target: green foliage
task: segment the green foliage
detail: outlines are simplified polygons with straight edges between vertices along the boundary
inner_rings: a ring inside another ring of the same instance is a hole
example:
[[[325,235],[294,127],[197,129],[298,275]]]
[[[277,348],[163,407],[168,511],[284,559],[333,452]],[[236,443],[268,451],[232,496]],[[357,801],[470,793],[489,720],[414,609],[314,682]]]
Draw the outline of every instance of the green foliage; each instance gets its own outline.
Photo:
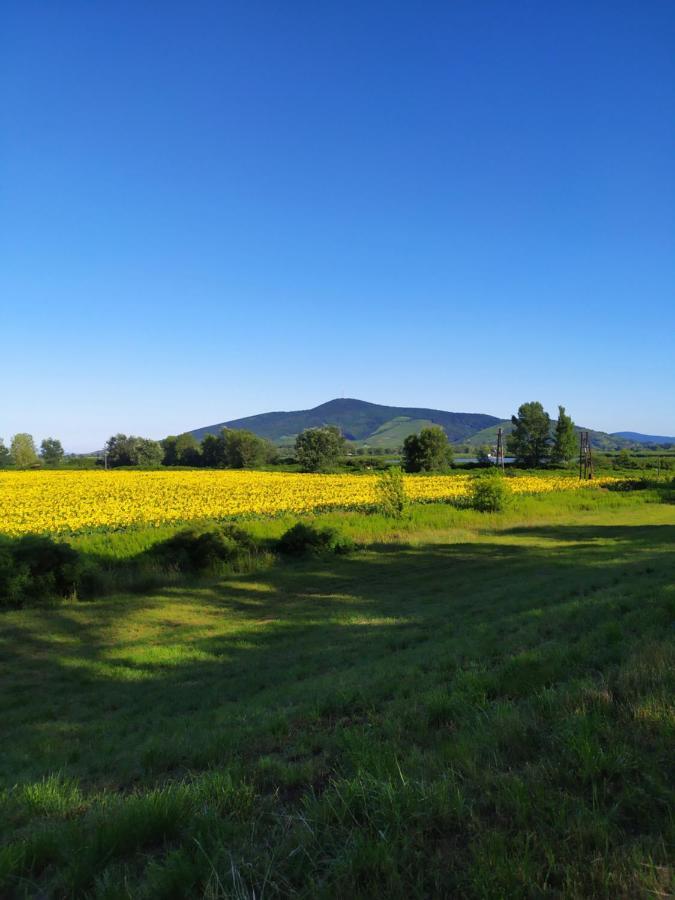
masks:
[[[105,445],[109,467],[130,466],[151,467],[160,466],[164,457],[164,450],[159,442],[149,439],[136,436],[127,436],[123,434],[118,434],[111,437]]]
[[[58,465],[63,462],[64,455],[64,451],[60,441],[53,438],[45,438],[41,443],[40,457],[45,465],[52,466]]]
[[[490,457],[490,447],[487,445],[481,445],[476,448],[476,459],[479,466],[483,467],[487,467],[491,465],[492,461]]]
[[[24,605],[37,601],[67,597],[75,593],[82,570],[82,561],[79,553],[67,543],[55,541],[47,536],[26,535],[18,539],[11,539],[0,536],[0,605]]]
[[[495,471],[487,475],[475,476],[471,481],[469,500],[469,507],[481,512],[502,512],[506,506],[509,497],[509,493],[505,477],[500,473]]]
[[[0,438],[0,469],[7,468],[11,463],[11,456],[9,448],[6,447],[2,438]]]
[[[337,528],[329,527],[318,527],[310,523],[299,522],[284,533],[277,543],[277,550],[284,555],[296,556],[311,555],[330,553],[343,554],[351,552],[354,547],[353,541],[342,533]]]
[[[163,450],[163,457],[162,464],[166,466],[200,466],[202,463],[202,457],[199,443],[193,435],[189,433],[185,433],[178,436],[169,436],[160,442]]]
[[[192,434],[185,434],[178,437],[168,437],[163,441],[164,453],[164,465],[204,466],[211,468],[254,468],[276,461],[278,450],[268,441],[247,430],[224,428],[218,436],[207,434],[199,446]]]
[[[550,417],[544,410],[541,403],[535,401],[522,404],[519,408],[517,416],[512,417],[513,430],[507,439],[507,449],[515,458],[517,463],[530,468],[538,468],[547,462],[550,454]]]
[[[405,510],[407,502],[403,472],[401,468],[392,466],[378,475],[376,488],[378,497],[378,509],[383,515],[394,518],[400,518]]]
[[[202,463],[205,467],[212,468],[223,466],[222,443],[219,437],[208,433],[203,439],[201,443],[201,455]]]
[[[556,465],[567,466],[577,453],[578,441],[574,424],[570,416],[566,414],[565,407],[559,406],[558,408],[559,412],[554,433],[553,445],[551,451],[551,461]]]
[[[223,429],[222,436],[224,465],[229,468],[254,468],[270,461],[276,453],[275,449],[270,442],[247,430]]]
[[[613,458],[613,467],[620,469],[633,469],[638,468],[638,464],[636,460],[627,449],[623,449]]]
[[[295,451],[297,459],[303,471],[312,472],[325,471],[335,466],[344,453],[345,441],[340,429],[334,425],[325,427],[308,429],[299,434],[295,442]]]
[[[451,465],[453,460],[453,454],[446,433],[442,427],[435,425],[430,427],[422,429],[419,434],[409,435],[405,440],[403,446],[403,464],[406,472],[410,473],[443,471]]]
[[[208,525],[184,528],[168,539],[153,546],[149,552],[151,558],[167,568],[171,568],[181,572],[201,573],[216,569],[224,563],[233,564],[248,560],[258,552],[258,546],[249,533],[233,525]]]
[[[39,460],[37,454],[33,437],[27,433],[18,433],[12,438],[10,451],[12,460],[17,468],[28,468],[39,464]]]

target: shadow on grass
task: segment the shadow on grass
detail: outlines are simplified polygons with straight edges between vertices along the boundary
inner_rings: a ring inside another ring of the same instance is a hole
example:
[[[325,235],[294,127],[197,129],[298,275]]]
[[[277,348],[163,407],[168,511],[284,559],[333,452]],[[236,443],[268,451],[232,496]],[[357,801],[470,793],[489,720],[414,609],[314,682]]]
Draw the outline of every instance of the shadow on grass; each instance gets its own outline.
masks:
[[[0,714],[4,729],[0,777],[9,786],[38,780],[51,771],[79,781],[84,794],[108,790],[102,810],[70,830],[79,799],[66,816],[59,852],[42,839],[38,815],[32,854],[11,864],[37,884],[59,876],[47,868],[55,860],[69,872],[63,897],[87,892],[115,853],[137,873],[145,864],[133,853],[156,854],[171,871],[174,843],[187,860],[211,828],[209,854],[224,854],[217,864],[224,881],[232,868],[231,846],[246,847],[254,885],[265,887],[268,870],[289,880],[276,895],[291,896],[290,884],[317,896],[305,873],[309,863],[323,879],[328,861],[335,860],[333,896],[528,896],[494,848],[500,834],[506,859],[521,860],[533,850],[520,839],[535,833],[550,844],[535,872],[517,875],[530,885],[549,883],[551,854],[563,855],[580,878],[610,838],[620,858],[636,836],[658,839],[663,827],[660,803],[663,744],[658,724],[628,713],[607,688],[613,671],[667,628],[675,567],[672,551],[675,526],[535,526],[463,544],[383,545],[352,555],[281,564],[250,575],[230,575],[210,584],[165,587],[148,597],[125,595],[97,602],[11,612],[0,617]],[[221,806],[207,818],[218,794],[174,783],[206,770],[223,780]],[[254,789],[257,798],[238,834],[231,823],[233,798]],[[262,847],[253,838],[268,800],[274,806]],[[390,849],[393,882],[385,892],[380,860]],[[306,831],[309,851],[296,873],[293,860]],[[210,857],[195,864],[203,887],[213,867]],[[187,874],[180,891],[144,895],[195,896]],[[643,669],[626,675],[618,687],[628,694]],[[571,701],[565,684],[587,680]],[[139,793],[167,782],[167,796]],[[369,857],[359,850],[370,827]],[[313,808],[314,832],[302,824]],[[387,851],[383,833],[399,836]],[[0,837],[14,838],[11,820]],[[599,896],[590,880],[583,895]],[[488,885],[466,881],[472,871]],[[373,879],[360,895],[363,876]],[[490,881],[501,864],[501,881]],[[121,879],[113,865],[110,883]]]
[[[675,526],[615,527],[540,526],[506,531],[506,536],[535,536],[547,541],[541,546],[489,542],[418,546],[385,545],[344,558],[320,559],[271,567],[263,573],[228,576],[217,584],[162,588],[149,597],[125,596],[90,604],[74,604],[9,614],[0,619],[0,661],[3,671],[8,754],[2,775],[35,775],[46,769],[78,770],[103,731],[112,750],[127,757],[126,773],[142,765],[143,746],[157,739],[156,729],[164,729],[167,741],[198,715],[200,727],[223,731],[229,719],[266,718],[273,711],[324,704],[336,690],[345,690],[346,704],[389,671],[408,671],[451,653],[459,666],[466,658],[493,662],[559,630],[572,645],[600,620],[615,621],[627,585],[638,584],[654,593],[672,582]],[[533,618],[543,621],[540,631],[527,636]],[[227,740],[223,756],[235,748]]]
[[[675,550],[675,525],[662,525],[634,526],[561,525],[544,525],[522,526],[505,530],[503,534],[534,537],[561,542],[586,543],[601,545],[611,542],[606,548],[607,555],[615,554],[617,549],[610,544],[621,542],[629,544],[636,549],[658,550],[663,549]]]

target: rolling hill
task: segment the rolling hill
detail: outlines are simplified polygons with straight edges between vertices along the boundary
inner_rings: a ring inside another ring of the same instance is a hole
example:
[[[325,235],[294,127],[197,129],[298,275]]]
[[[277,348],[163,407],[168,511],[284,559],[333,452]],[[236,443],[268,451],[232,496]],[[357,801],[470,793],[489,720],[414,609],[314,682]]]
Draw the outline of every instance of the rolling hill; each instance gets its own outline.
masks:
[[[190,431],[200,441],[208,434],[218,434],[223,428],[246,429],[281,446],[291,446],[299,433],[308,428],[326,425],[337,425],[348,439],[362,446],[387,449],[400,447],[407,436],[433,424],[442,426],[451,442],[475,447],[486,444],[492,446],[496,441],[497,429],[502,426],[507,436],[512,428],[511,421],[486,414],[452,412],[427,408],[415,408],[387,406],[350,398],[333,399],[310,410],[270,412],[218,423]],[[675,440],[666,438],[656,438],[631,432],[611,434],[589,429],[592,444],[595,449],[603,451],[637,448],[641,442]]]
[[[648,435],[631,431],[616,432],[611,434],[612,437],[616,437],[640,444],[664,444],[671,443],[675,444],[675,436],[669,436]]]
[[[278,444],[288,444],[304,429],[332,424],[339,426],[348,439],[376,446],[398,446],[408,434],[416,432],[426,425],[435,424],[442,426],[451,441],[465,440],[472,434],[500,422],[499,418],[490,415],[454,412],[423,408],[413,408],[386,406],[348,398],[332,400],[309,410],[270,412],[220,423],[196,429],[191,432],[199,441],[207,434],[218,434],[223,427],[247,429]]]
[[[634,440],[617,434],[610,434],[588,428],[584,426],[574,426],[577,434],[582,431],[588,431],[593,449],[604,452],[626,449],[635,449],[638,445]],[[482,445],[495,446],[497,439],[497,428],[502,426],[505,437],[511,433],[513,426],[510,420],[505,420],[473,434],[462,443],[472,447],[478,447]]]

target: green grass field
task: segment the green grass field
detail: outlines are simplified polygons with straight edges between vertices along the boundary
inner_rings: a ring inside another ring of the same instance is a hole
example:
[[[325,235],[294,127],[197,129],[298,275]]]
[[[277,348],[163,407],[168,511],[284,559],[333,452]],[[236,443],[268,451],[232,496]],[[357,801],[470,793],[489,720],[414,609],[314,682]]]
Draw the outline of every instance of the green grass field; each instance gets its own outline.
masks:
[[[365,546],[349,557],[265,564],[254,572],[136,594],[0,613],[0,896],[125,898],[422,897],[666,897],[673,889],[672,767],[675,582],[675,506],[656,491],[590,493],[520,498],[507,513],[488,515],[441,505],[415,507],[401,523],[353,512],[324,516]],[[123,558],[144,550],[158,536],[143,531],[82,536],[77,546],[100,557]],[[248,523],[260,537],[276,537],[293,519]]]

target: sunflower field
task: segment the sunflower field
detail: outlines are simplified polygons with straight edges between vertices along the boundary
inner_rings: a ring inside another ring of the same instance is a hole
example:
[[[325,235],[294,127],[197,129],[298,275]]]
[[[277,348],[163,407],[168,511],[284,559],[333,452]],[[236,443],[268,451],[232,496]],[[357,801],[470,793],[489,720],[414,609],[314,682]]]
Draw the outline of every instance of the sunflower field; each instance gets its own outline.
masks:
[[[78,533],[98,529],[114,529],[140,525],[148,526],[202,519],[274,515],[284,513],[305,513],[337,508],[360,509],[371,507],[377,502],[377,476],[344,474],[327,475],[234,470],[126,471],[17,471],[0,473],[0,533],[15,535],[27,533]],[[459,502],[468,494],[470,475],[463,473],[449,475],[405,476],[406,495],[413,502]],[[618,479],[604,478],[580,483],[571,475],[519,475],[507,478],[510,492],[533,494],[601,485]]]

